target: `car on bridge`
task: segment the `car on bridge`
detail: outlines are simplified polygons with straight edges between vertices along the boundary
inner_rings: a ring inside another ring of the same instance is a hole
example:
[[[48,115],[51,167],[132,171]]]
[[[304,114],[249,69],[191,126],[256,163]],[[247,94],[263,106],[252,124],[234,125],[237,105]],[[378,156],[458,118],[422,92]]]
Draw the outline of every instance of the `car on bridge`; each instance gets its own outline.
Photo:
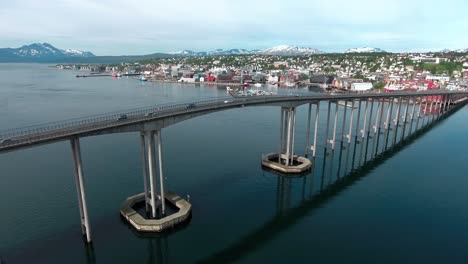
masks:
[[[6,144],[15,142],[16,140],[9,138],[3,138],[5,139],[0,139],[0,144]]]
[[[126,120],[128,118],[126,114],[121,114],[117,119],[117,121]]]
[[[187,109],[191,109],[196,107],[195,103],[191,103],[187,105],[186,108]]]

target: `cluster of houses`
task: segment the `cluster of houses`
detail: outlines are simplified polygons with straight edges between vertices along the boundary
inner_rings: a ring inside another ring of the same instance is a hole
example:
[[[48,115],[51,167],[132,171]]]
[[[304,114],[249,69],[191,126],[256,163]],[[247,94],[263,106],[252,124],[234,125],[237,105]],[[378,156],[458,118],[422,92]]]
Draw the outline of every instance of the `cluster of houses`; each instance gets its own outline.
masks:
[[[468,89],[468,55],[449,55],[443,57],[425,53],[418,54],[351,55],[329,56],[325,54],[313,56],[299,56],[291,57],[248,55],[238,56],[219,56],[195,58],[167,58],[157,59],[153,62],[144,64],[136,63],[123,63],[117,66],[89,65],[59,65],[63,68],[69,67],[76,70],[105,71],[109,72],[138,73],[144,75],[148,80],[187,83],[230,84],[259,83],[292,87],[298,85],[314,86],[326,89],[334,89],[360,91],[364,91],[376,88],[389,91],[404,90],[420,90],[443,89],[459,90]],[[464,67],[443,74],[434,74],[416,67],[422,63],[438,64],[446,62],[454,62]]]

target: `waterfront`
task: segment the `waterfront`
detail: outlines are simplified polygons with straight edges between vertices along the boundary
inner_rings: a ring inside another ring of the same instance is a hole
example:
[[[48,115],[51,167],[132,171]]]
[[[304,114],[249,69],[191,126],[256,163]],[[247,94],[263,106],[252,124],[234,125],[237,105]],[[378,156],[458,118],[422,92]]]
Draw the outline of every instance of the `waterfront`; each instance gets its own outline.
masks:
[[[468,112],[466,107],[404,149],[371,170],[362,172],[357,181],[321,202],[305,203],[305,198],[320,191],[322,168],[317,166],[314,174],[285,181],[259,167],[261,154],[277,149],[279,109],[271,107],[229,110],[186,121],[163,130],[167,186],[181,194],[190,194],[194,205],[192,222],[172,234],[138,237],[118,217],[118,209],[124,198],[142,191],[141,164],[137,134],[120,134],[82,139],[82,146],[92,230],[94,235],[94,257],[86,251],[80,236],[78,211],[72,171],[71,152],[66,142],[0,155],[0,207],[3,216],[0,227],[0,254],[7,262],[70,263],[96,262],[101,263],[155,262],[186,263],[206,260],[217,263],[234,258],[243,262],[266,262],[307,261],[335,263],[348,262],[440,262],[450,256],[453,263],[462,262],[468,257],[461,247],[468,239],[465,185],[466,157],[462,144],[468,128],[465,122]],[[72,73],[47,69],[45,65],[0,65],[0,87],[1,129],[13,128],[33,123],[39,123],[166,102],[225,95],[223,88],[141,83],[132,79],[106,79],[77,80]],[[297,145],[301,152],[304,144],[306,106],[298,110]],[[327,179],[333,179],[327,168]],[[208,172],[202,164],[210,164]],[[319,159],[324,157],[319,150]]]

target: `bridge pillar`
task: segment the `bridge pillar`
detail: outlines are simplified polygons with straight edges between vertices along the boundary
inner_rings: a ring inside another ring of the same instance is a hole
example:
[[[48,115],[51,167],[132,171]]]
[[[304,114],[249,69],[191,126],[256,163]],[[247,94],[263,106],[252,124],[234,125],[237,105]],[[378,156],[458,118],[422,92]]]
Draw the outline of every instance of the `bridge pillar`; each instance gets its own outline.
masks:
[[[347,138],[348,148],[351,141],[352,133],[353,123],[355,108],[355,101],[353,98],[352,102],[350,118],[348,133],[344,136]]]
[[[158,159],[160,182],[160,190],[162,207],[161,211],[163,216],[165,215],[166,211],[165,201],[164,182],[162,162],[162,139],[161,130],[157,130],[159,131],[156,131],[157,140],[158,150]]]
[[[406,97],[406,103],[404,113],[402,117],[403,125],[402,134],[401,132],[400,141],[402,141],[404,139],[406,130],[407,118],[410,101],[410,98],[408,97]]]
[[[389,108],[387,112],[387,115],[385,125],[385,139],[384,137],[385,144],[384,149],[387,150],[388,145],[388,141],[390,130],[391,122],[393,114],[394,99],[396,98],[392,97],[389,99],[391,100],[389,103]]]
[[[317,144],[318,126],[319,114],[320,101],[318,101],[316,105],[316,109],[315,122],[314,131],[313,148],[312,150],[313,154],[313,158],[317,157],[316,156]]]
[[[364,116],[363,125],[361,131],[361,136],[363,140],[365,137],[366,130],[366,126],[368,111],[368,107],[369,101],[370,100],[366,99],[365,109]]]
[[[410,136],[412,133],[413,124],[414,116],[416,105],[416,99],[418,98],[414,97],[411,101],[412,101],[412,109],[410,115],[410,124],[409,131],[408,135]]]
[[[419,129],[419,124],[421,116],[421,110],[423,102],[422,101],[423,97],[420,97],[419,100],[419,107],[417,117],[415,132],[416,131],[420,130]]]
[[[149,198],[148,185],[148,171],[147,173],[148,167],[148,161],[146,153],[146,151],[145,136],[143,132],[140,134],[141,144],[141,153],[143,173],[144,190],[145,204],[145,209],[147,213],[149,212],[150,208]]]
[[[334,126],[333,130],[332,139],[330,140],[332,151],[334,151],[336,138],[337,121],[338,115],[338,103],[339,102],[335,101],[335,105],[334,122]]]
[[[355,137],[355,142],[359,141],[358,140],[358,136],[360,124],[361,108],[362,102],[361,104],[361,99],[359,99],[358,102],[358,112],[356,120],[356,124]]]
[[[310,137],[310,133],[311,115],[312,105],[310,102],[308,105],[307,128],[306,126],[306,143],[305,156],[307,159],[309,152],[309,148],[310,141],[309,143]]]
[[[164,183],[163,167],[162,148],[162,137],[161,130],[152,130],[140,133],[141,145],[142,150],[141,155],[143,163],[144,192],[127,198],[121,206],[120,213],[137,231],[146,232],[160,232],[173,227],[189,219],[191,212],[191,204],[176,194],[165,190]],[[167,216],[166,214],[166,202],[180,210]],[[144,201],[147,215],[141,215],[136,207]],[[157,162],[158,166],[156,169],[156,154],[158,158]],[[148,215],[149,208],[151,208],[151,213]],[[148,189],[148,176],[149,178],[149,192]],[[159,183],[159,194],[157,189]],[[155,145],[155,136],[157,145]],[[156,175],[159,174],[159,179]]]
[[[400,118],[400,114],[402,101],[402,97],[399,97],[398,102],[398,106],[397,111],[395,116],[394,125],[393,138],[392,142],[392,146],[394,146],[396,144],[396,140],[398,132]]]
[[[344,112],[342,120],[341,138],[341,143],[340,145],[342,149],[343,145],[345,138],[347,138],[347,134],[345,134],[345,130],[347,114],[348,102],[346,99],[344,102]]]
[[[374,155],[373,153],[374,158],[377,152],[378,154],[378,149],[380,141],[381,129],[383,121],[383,116],[385,105],[385,100],[384,98],[380,100],[382,101],[381,105],[380,114],[378,117],[378,121],[376,120],[377,131],[377,135],[376,139],[377,145],[374,150],[375,150]]]
[[[146,133],[147,153],[149,177],[150,187],[150,196],[151,214],[153,218],[156,218],[156,214],[157,206],[156,201],[158,194],[157,196],[156,189],[156,179],[155,156],[155,152],[154,131],[149,131],[147,132]]]
[[[311,165],[311,161],[305,158],[294,155],[295,134],[296,111],[295,107],[282,107],[281,110],[280,135],[280,149],[279,153],[270,153],[262,157],[262,166],[279,171],[283,173],[300,173],[309,169]]]
[[[91,243],[91,232],[89,222],[88,213],[85,194],[82,164],[79,139],[78,137],[73,137],[71,140],[71,144],[74,163],[75,180],[77,191],[79,208],[80,212],[80,217],[83,235],[86,237],[86,242]]]
[[[433,111],[433,105],[434,101],[432,96],[431,99],[430,108],[429,112],[430,116],[428,118],[427,124],[428,126],[431,122],[432,123],[434,116],[432,113]]]

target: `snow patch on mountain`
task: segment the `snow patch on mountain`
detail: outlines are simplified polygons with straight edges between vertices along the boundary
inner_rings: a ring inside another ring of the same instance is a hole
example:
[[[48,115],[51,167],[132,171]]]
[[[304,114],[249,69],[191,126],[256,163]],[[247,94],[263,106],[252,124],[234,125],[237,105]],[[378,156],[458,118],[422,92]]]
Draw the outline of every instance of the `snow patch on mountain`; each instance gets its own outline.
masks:
[[[324,53],[316,48],[302,47],[283,45],[280,45],[278,46],[277,46],[259,51],[258,54],[273,55],[304,55],[317,54]]]
[[[371,53],[386,52],[383,50],[378,48],[368,47],[361,47],[359,48],[352,48],[345,51],[344,53]]]
[[[468,48],[466,49],[444,49],[439,52],[444,53],[448,53],[452,52],[459,53],[468,53]]]

